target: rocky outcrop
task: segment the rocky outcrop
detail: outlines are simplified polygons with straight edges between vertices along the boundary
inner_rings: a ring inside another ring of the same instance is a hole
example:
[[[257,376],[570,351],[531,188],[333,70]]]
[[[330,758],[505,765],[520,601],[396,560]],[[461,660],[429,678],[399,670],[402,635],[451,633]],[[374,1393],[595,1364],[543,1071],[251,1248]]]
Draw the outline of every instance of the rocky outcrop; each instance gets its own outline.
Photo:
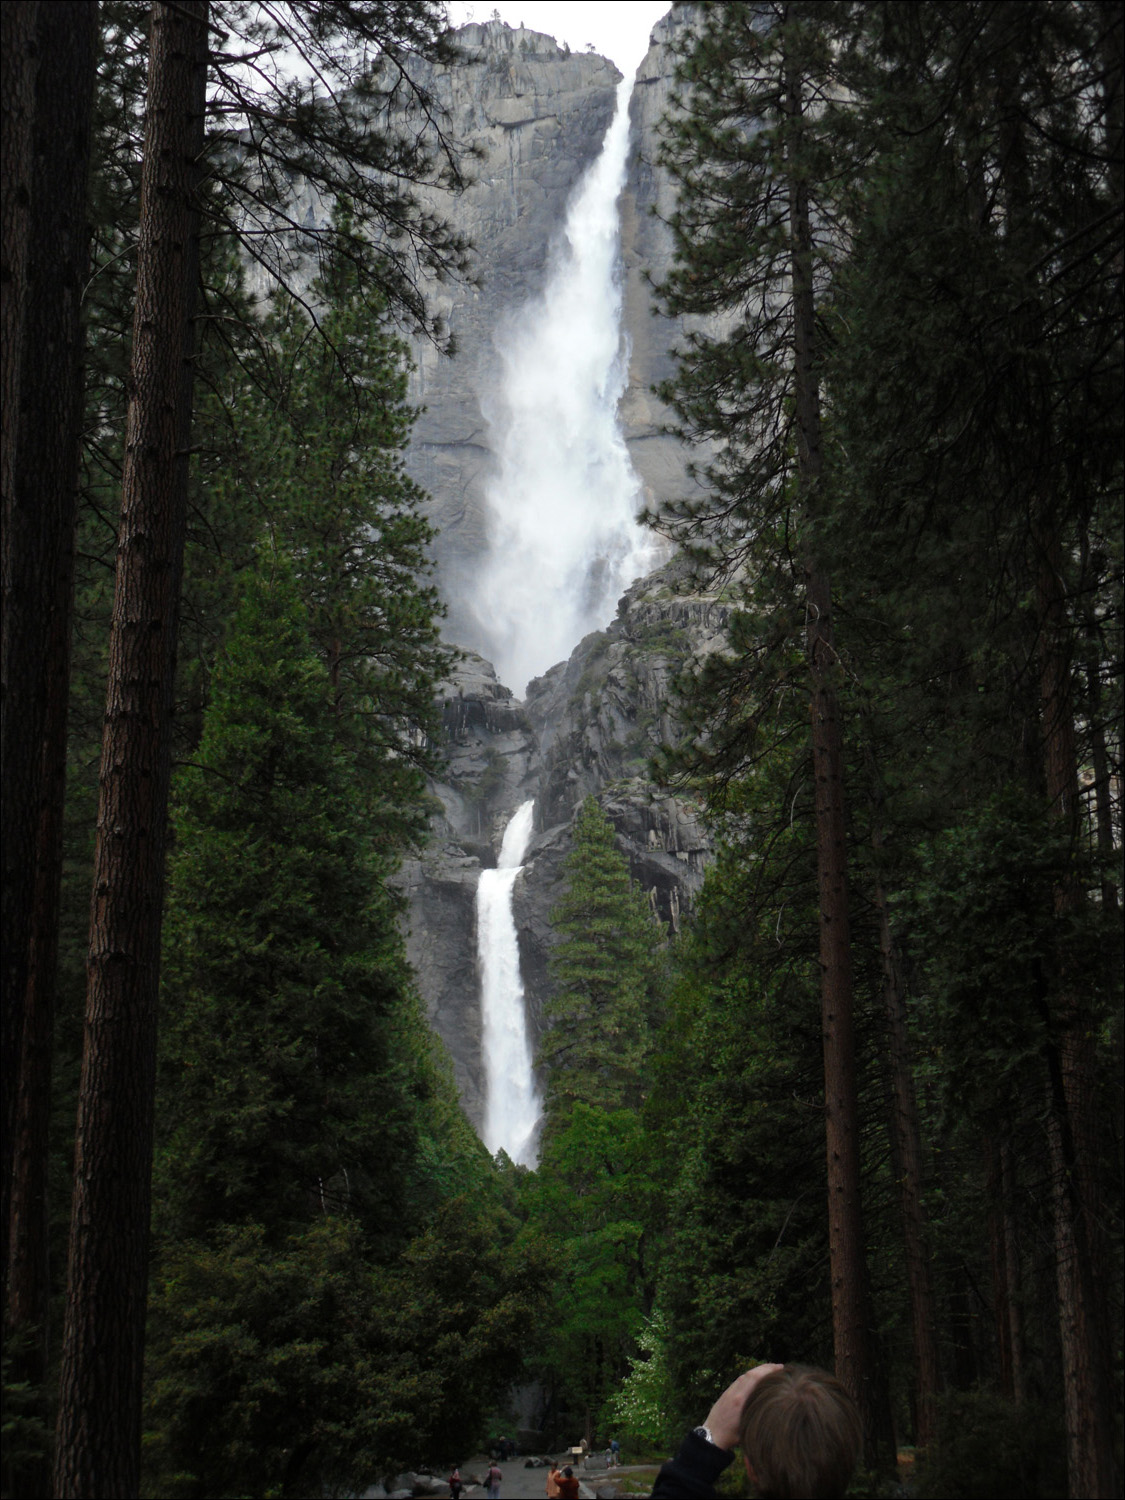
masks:
[[[407,949],[430,1020],[452,1054],[457,1085],[468,1116],[479,1126],[484,1108],[475,930],[475,896],[481,870],[494,866],[503,830],[514,809],[535,792],[538,782],[538,740],[523,706],[497,679],[490,663],[468,652],[441,689],[443,773],[432,787],[435,801],[429,846],[421,857],[406,863],[399,882],[408,902]]]
[[[538,1040],[544,1003],[549,996],[550,911],[561,895],[561,866],[572,846],[571,825],[582,800],[594,794],[614,826],[618,846],[661,922],[676,930],[700,890],[711,846],[698,809],[691,801],[656,790],[647,774],[649,756],[674,741],[678,732],[670,710],[673,681],[687,661],[722,647],[729,608],[712,596],[691,590],[686,578],[668,566],[628,589],[609,628],[584,638],[568,661],[533,682],[523,703],[498,682],[489,663],[470,653],[443,689],[441,702],[447,742],[441,749],[444,767],[435,787],[432,846],[403,875],[409,907],[408,949],[433,1025],[450,1049],[464,1106],[474,1123],[481,1124],[484,1106],[474,902],[480,870],[493,864],[510,814],[529,797],[536,798],[536,829],[513,897],[532,1041]]]
[[[427,286],[427,303],[452,334],[457,353],[450,359],[421,339],[414,344],[416,367],[409,396],[422,408],[407,457],[411,473],[430,497],[430,517],[438,529],[435,551],[440,585],[448,607],[447,637],[473,647],[483,645],[472,609],[473,579],[488,545],[484,488],[493,458],[485,404],[499,379],[499,360],[493,334],[543,287],[552,248],[561,230],[570,192],[597,155],[613,114],[620,73],[609,60],[592,53],[571,53],[546,35],[494,21],[462,27],[456,35],[464,57],[454,68],[428,71],[426,79],[449,113],[453,134],[482,158],[470,170],[471,183],[461,194],[431,194],[432,205],[475,246],[475,283],[433,283]]]
[[[500,371],[494,337],[542,289],[571,192],[598,154],[613,114],[620,75],[611,62],[592,53],[572,53],[539,33],[493,21],[464,27],[456,34],[465,59],[454,68],[425,75],[449,112],[454,134],[483,155],[470,186],[459,195],[431,195],[432,205],[475,244],[477,284],[432,283],[426,290],[430,306],[452,333],[457,352],[451,360],[423,341],[416,342],[411,398],[422,407],[407,459],[412,474],[431,497],[429,514],[439,532],[435,547],[440,586],[448,605],[448,638],[480,649],[484,643],[472,608],[473,583],[489,541],[486,497],[493,450],[486,408]],[[654,316],[649,274],[659,283],[672,264],[672,236],[665,220],[673,205],[673,188],[657,161],[659,122],[671,98],[673,58],[670,45],[686,23],[675,11],[657,25],[633,90],[627,181],[619,202],[624,283],[623,331],[629,355],[629,381],[620,408],[622,430],[648,506],[691,492],[684,447],[664,430],[669,414],[650,389],[673,372],[672,349],[682,336],[680,324]]]
[[[691,26],[691,6],[676,6],[657,24],[651,35],[649,49],[637,72],[630,104],[632,146],[626,184],[619,202],[624,280],[623,322],[629,350],[629,378],[620,408],[620,420],[633,465],[641,479],[646,506],[654,510],[664,501],[688,494],[696,487],[687,475],[685,447],[665,430],[671,415],[652,389],[674,375],[673,349],[684,340],[683,322],[653,315],[653,284],[659,286],[673,266],[674,240],[668,223],[675,206],[675,187],[658,159],[664,117],[675,110],[674,49]]]

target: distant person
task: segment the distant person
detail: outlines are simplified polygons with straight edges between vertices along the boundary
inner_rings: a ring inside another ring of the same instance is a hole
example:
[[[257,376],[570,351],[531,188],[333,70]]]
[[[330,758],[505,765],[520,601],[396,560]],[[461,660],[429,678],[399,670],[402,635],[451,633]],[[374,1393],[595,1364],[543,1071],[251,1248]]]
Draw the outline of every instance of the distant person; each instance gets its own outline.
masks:
[[[501,1471],[493,1461],[489,1468],[486,1481],[488,1494],[492,1500],[499,1500],[503,1476]]]
[[[703,1425],[686,1435],[675,1457],[661,1467],[652,1492],[653,1500],[714,1500],[716,1480],[733,1460],[735,1447],[740,1447],[747,1474],[759,1500],[834,1500],[845,1495],[861,1453],[862,1437],[857,1407],[837,1379],[825,1371],[798,1365],[765,1364],[743,1374],[719,1396]]]
[[[610,1447],[610,1465],[615,1467],[620,1465],[620,1454],[621,1452],[619,1440],[615,1437],[611,1440]]]
[[[557,1460],[551,1459],[546,1480],[545,1493],[549,1500],[558,1500],[559,1491],[558,1487],[561,1473]]]
[[[463,1486],[463,1482],[459,1470],[459,1466],[455,1465],[451,1471],[447,1481],[450,1491],[451,1500],[459,1500]]]
[[[561,1500],[578,1500],[580,1493],[579,1481],[573,1472],[572,1467],[566,1466],[558,1480],[558,1494]]]

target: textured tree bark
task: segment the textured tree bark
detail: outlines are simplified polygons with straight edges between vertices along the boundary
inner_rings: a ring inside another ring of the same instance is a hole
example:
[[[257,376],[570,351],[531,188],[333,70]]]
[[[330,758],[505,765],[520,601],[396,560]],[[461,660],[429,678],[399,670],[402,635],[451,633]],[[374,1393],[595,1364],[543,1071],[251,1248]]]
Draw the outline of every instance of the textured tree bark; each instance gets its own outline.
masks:
[[[819,925],[831,1294],[836,1373],[857,1403],[863,1424],[868,1464],[877,1463],[889,1445],[890,1421],[877,1381],[868,1297],[860,1182],[858,1093],[856,1080],[842,739],[835,684],[838,666],[833,637],[830,580],[811,555],[806,560],[807,646],[811,683],[810,701],[817,842]],[[805,514],[813,514],[823,466],[819,388],[815,365],[815,310],[812,242],[808,189],[797,154],[803,103],[799,69],[786,66],[785,105],[790,131],[788,188],[792,276],[795,408],[799,482]]]
[[[1013,1328],[1010,1310],[1016,1287],[1009,1274],[1010,1264],[1007,1241],[1008,1222],[1004,1200],[1004,1185],[1000,1147],[994,1135],[990,1132],[985,1139],[985,1150],[991,1280],[993,1293],[993,1319],[1000,1389],[1013,1400],[1015,1395],[1015,1360],[1012,1335]]]
[[[208,6],[205,0],[180,0],[152,7],[130,400],[128,413],[91,913],[87,1003],[75,1157],[75,1179],[56,1447],[55,1493],[60,1496],[135,1496],[139,1484],[140,1406],[148,1248],[158,977],[170,765],[176,624],[184,544],[192,385],[193,320],[198,277],[199,179],[204,133]]]
[[[21,588],[28,611],[8,646],[20,655],[22,726],[36,737],[26,748],[33,776],[30,807],[20,810],[34,832],[33,856],[24,876],[30,894],[21,941],[25,987],[11,1141],[13,1160],[9,1214],[4,1227],[9,1251],[6,1322],[15,1340],[12,1377],[41,1388],[46,1374],[49,1295],[47,1183],[51,1068],[66,760],[66,735],[81,407],[82,295],[88,270],[89,232],[86,212],[98,17],[96,8],[75,0],[39,6],[30,261],[14,493],[21,520]],[[14,1474],[14,1493],[46,1493],[48,1475]]]
[[[38,3],[33,0],[12,0],[0,9],[0,324],[2,339],[0,346],[0,499],[3,525],[0,534],[0,764],[4,773],[0,815],[0,1090],[3,1112],[0,1171],[0,1286],[7,1286],[8,1233],[16,1089],[26,981],[26,924],[31,895],[26,874],[32,867],[34,830],[30,815],[34,774],[33,742],[27,722],[12,712],[27,684],[17,654],[12,658],[13,642],[23,641],[27,608],[23,595],[25,572],[22,554],[27,526],[18,508],[14,489],[30,232]]]
[[[1113,1444],[1114,1412],[1111,1357],[1096,1289],[1108,1266],[1098,1220],[1098,1164],[1100,1157],[1096,1056],[1091,1018],[1073,983],[1062,972],[1048,1001],[1054,1034],[1048,1058],[1051,1086],[1048,1138],[1051,1175],[1068,1450],[1068,1484],[1072,1497],[1119,1494],[1119,1481]],[[1081,832],[1070,652],[1074,636],[1067,614],[1059,539],[1044,526],[1036,537],[1039,553],[1037,595],[1040,635],[1040,718],[1048,801],[1054,823],[1075,848]],[[1055,887],[1055,911],[1061,917],[1081,910],[1086,896],[1076,873],[1065,875]]]
[[[940,1385],[935,1312],[925,1211],[922,1196],[922,1160],[921,1139],[905,1002],[885,893],[877,880],[873,897],[878,917],[883,974],[883,998],[888,1027],[892,1088],[892,1153],[902,1215],[907,1274],[910,1295],[916,1383],[916,1444],[925,1449],[937,1439],[936,1402]]]
[[[1012,1373],[1012,1394],[1016,1404],[1023,1404],[1027,1398],[1025,1375],[1026,1365],[1020,1292],[1022,1281],[1013,1207],[1015,1199],[1016,1178],[1011,1145],[1005,1141],[1000,1150],[1002,1206],[1007,1277],[1009,1291],[1008,1310]]]

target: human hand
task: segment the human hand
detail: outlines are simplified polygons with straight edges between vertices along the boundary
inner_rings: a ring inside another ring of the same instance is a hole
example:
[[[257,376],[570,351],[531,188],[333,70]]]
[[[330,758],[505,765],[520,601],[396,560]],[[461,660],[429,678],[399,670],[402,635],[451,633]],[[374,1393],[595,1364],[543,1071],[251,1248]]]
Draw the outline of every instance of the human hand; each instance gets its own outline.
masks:
[[[706,1419],[706,1424],[716,1445],[728,1451],[737,1448],[741,1415],[747,1398],[764,1377],[782,1369],[782,1364],[771,1363],[759,1365],[741,1375],[717,1398]]]

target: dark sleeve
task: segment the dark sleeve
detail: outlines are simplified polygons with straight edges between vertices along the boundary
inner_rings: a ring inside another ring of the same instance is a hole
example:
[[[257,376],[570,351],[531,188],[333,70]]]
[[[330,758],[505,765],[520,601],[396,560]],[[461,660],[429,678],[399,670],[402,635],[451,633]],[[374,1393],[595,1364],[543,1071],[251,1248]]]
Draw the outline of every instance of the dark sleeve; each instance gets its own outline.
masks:
[[[653,1500],[715,1500],[715,1482],[733,1460],[733,1453],[708,1442],[693,1431],[685,1436],[675,1457],[664,1464],[658,1474],[652,1492]]]

